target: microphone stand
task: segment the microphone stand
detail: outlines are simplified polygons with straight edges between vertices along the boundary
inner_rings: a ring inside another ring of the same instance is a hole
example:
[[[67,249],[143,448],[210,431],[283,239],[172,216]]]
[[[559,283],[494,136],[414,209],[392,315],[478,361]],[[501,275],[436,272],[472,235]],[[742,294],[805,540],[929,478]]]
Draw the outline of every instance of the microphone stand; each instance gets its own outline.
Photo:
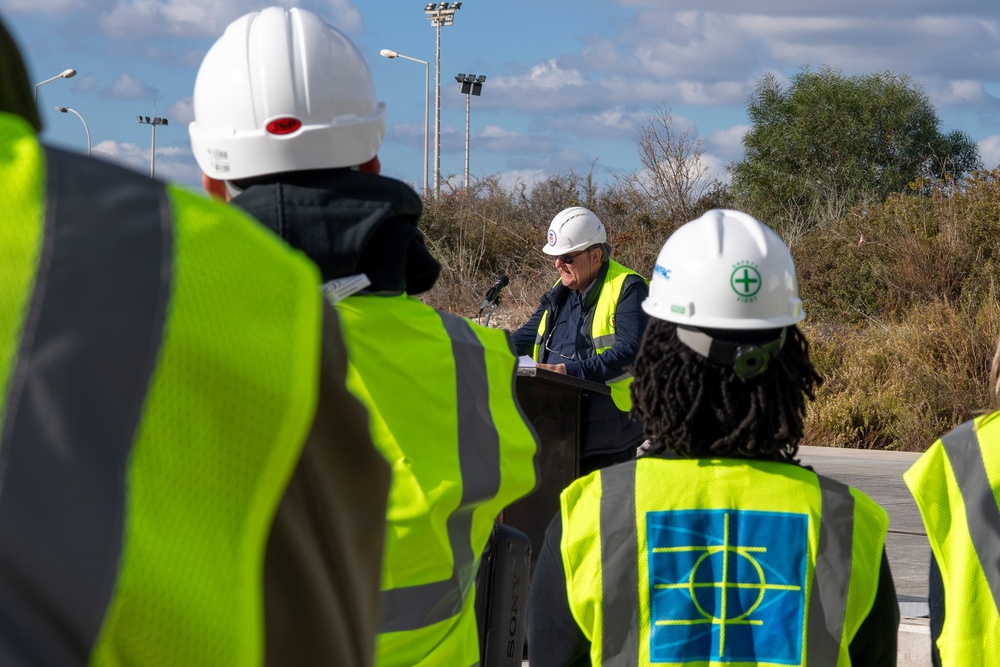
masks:
[[[498,291],[498,293],[491,302],[491,306],[487,314],[485,321],[484,326],[488,327],[492,315],[498,306],[501,300],[501,297]]]

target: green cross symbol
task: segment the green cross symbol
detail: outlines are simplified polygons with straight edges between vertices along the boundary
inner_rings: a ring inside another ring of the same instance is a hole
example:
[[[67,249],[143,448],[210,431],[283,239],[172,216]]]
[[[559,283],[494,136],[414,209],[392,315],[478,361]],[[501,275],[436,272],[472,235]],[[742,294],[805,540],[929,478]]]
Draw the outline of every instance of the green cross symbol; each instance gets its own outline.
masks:
[[[760,274],[755,268],[746,266],[736,267],[731,276],[731,284],[734,290],[738,295],[747,297],[755,295],[759,290],[761,286]],[[742,271],[742,276],[738,274]]]

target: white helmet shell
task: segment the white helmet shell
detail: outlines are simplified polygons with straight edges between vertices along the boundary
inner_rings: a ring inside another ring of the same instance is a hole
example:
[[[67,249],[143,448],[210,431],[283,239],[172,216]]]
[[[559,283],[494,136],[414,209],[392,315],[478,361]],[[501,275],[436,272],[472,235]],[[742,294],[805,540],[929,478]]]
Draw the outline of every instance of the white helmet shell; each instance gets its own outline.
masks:
[[[207,175],[224,181],[271,173],[352,166],[365,163],[376,155],[385,133],[385,105],[377,101],[370,70],[357,48],[348,38],[310,11],[272,7],[245,15],[231,23],[204,58],[196,78],[193,101],[195,119],[188,127],[196,162]]]
[[[778,234],[749,215],[738,211],[715,209],[680,227],[666,241],[657,258],[647,297],[641,306],[648,314],[659,319],[693,327],[735,330],[755,330],[785,327],[803,321],[805,314],[798,294],[795,267],[789,250]]]
[[[583,207],[575,206],[563,210],[554,217],[549,227],[547,237],[547,243],[543,248],[543,252],[547,254],[557,256],[585,249],[595,244],[606,243],[607,239],[605,228],[600,219],[591,211]]]

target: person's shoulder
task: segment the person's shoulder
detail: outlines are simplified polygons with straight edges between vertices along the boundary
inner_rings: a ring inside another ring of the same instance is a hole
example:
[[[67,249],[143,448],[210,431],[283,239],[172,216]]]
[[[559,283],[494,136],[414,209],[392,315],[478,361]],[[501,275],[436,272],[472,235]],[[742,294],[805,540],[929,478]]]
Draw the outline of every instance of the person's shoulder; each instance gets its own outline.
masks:
[[[414,189],[404,182],[390,177],[358,171],[347,171],[345,174],[346,184],[350,189],[354,197],[366,199],[377,199],[390,204],[401,214],[414,214],[419,215],[422,211],[422,201]]]
[[[624,277],[622,284],[622,293],[627,292],[636,293],[642,296],[648,294],[648,282],[641,274],[635,273],[630,273]]]
[[[143,185],[163,188],[166,184],[158,179],[153,179],[134,170],[109,161],[99,156],[86,156],[80,153],[70,151],[42,142],[47,161],[52,162],[58,162],[62,168],[71,171],[85,171],[92,175],[97,177],[104,188],[126,185]]]

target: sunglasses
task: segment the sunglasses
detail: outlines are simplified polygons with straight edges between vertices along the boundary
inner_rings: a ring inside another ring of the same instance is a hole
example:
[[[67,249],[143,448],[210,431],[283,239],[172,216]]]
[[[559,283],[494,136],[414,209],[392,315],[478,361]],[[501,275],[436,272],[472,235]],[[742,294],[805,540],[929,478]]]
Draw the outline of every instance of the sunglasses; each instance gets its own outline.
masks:
[[[588,251],[585,249],[575,253],[563,255],[556,257],[556,259],[561,261],[565,264],[572,264],[575,258],[580,255]]]

